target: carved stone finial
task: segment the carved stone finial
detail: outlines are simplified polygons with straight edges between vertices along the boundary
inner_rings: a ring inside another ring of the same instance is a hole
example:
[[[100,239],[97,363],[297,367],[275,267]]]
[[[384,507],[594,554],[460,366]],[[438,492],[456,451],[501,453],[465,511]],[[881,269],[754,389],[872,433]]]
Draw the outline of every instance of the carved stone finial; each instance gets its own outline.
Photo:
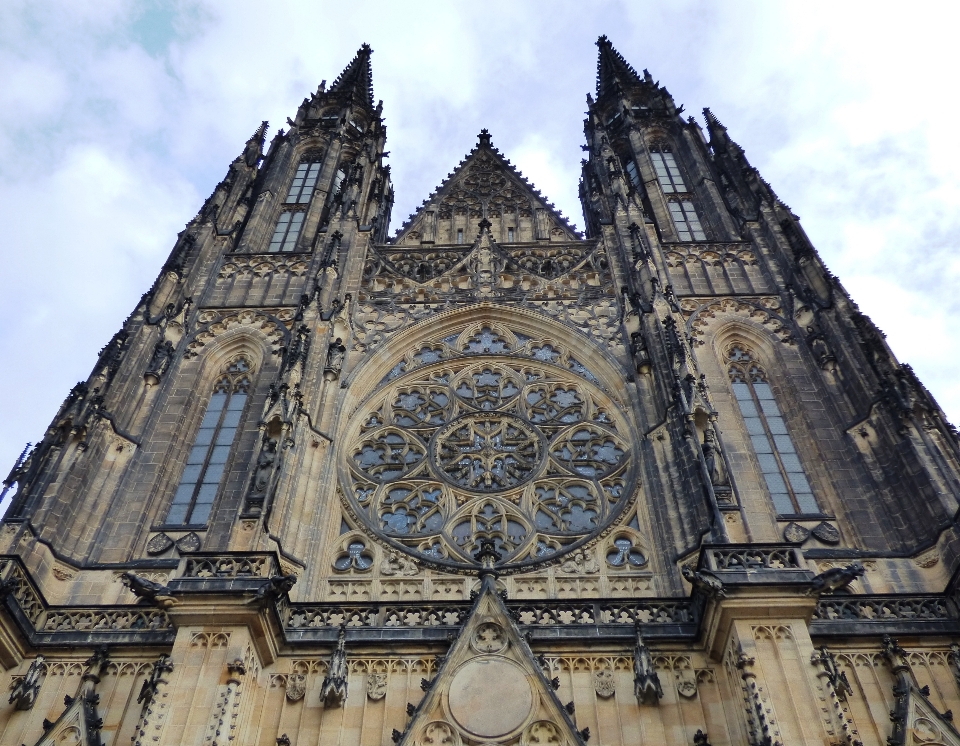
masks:
[[[495,542],[491,539],[480,539],[478,550],[474,553],[474,557],[481,565],[481,569],[479,573],[481,579],[487,576],[492,576],[495,578],[498,574],[495,569],[496,564],[502,559],[503,555],[496,547]]]
[[[491,135],[488,130],[485,128],[480,131],[478,138],[478,146],[487,148],[491,147]]]
[[[708,739],[708,735],[701,730],[699,728],[693,738],[694,746],[710,746]]]
[[[347,685],[348,669],[345,648],[345,635],[346,629],[345,625],[341,625],[339,631],[337,645],[331,657],[330,666],[321,686],[320,697],[326,707],[340,707],[347,698]]]
[[[10,703],[16,703],[16,710],[28,710],[32,708],[36,700],[40,687],[40,679],[45,669],[45,657],[39,654],[31,663],[27,673],[17,681],[13,688],[9,699]]]

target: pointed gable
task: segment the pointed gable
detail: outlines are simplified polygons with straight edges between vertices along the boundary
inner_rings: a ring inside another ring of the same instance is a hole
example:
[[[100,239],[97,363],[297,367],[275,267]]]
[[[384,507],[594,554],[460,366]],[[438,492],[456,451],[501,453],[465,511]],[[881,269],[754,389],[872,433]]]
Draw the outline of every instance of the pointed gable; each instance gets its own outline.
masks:
[[[480,134],[478,144],[400,229],[392,243],[410,245],[425,243],[445,244],[472,243],[480,229],[481,221],[489,220],[493,237],[502,244],[549,240],[568,241],[580,239],[578,232],[554,207],[492,144],[490,134],[484,129]]]
[[[520,743],[565,746],[584,746],[584,735],[577,731],[569,713],[559,701],[551,685],[496,590],[494,576],[488,575],[483,578],[480,593],[464,626],[448,652],[436,676],[428,685],[427,691],[397,745],[460,744],[520,739]]]

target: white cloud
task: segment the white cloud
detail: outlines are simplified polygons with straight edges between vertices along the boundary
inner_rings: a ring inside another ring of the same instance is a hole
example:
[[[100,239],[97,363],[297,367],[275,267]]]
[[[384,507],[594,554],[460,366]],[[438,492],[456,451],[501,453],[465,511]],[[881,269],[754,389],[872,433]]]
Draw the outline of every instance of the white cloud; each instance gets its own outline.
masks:
[[[958,224],[960,157],[953,130],[954,5],[934,3],[926,13],[906,13],[889,3],[859,3],[539,2],[492,0],[480,7],[448,2],[369,2],[273,3],[267,13],[260,2],[9,1],[0,7],[0,251],[5,265],[0,281],[0,423],[0,467],[16,458],[25,440],[38,438],[72,383],[86,376],[95,356],[152,281],[184,223],[191,218],[262,118],[278,129],[322,78],[331,83],[364,40],[373,45],[375,96],[383,100],[398,200],[392,225],[396,228],[475,144],[478,130],[489,127],[496,145],[575,223],[583,225],[577,193],[585,93],[594,88],[596,37],[605,32],[633,65],[649,69],[693,115],[710,105],[781,197],[796,210],[828,265],[885,332],[900,358],[912,365],[955,421],[960,421],[960,383],[952,373],[960,364]]]

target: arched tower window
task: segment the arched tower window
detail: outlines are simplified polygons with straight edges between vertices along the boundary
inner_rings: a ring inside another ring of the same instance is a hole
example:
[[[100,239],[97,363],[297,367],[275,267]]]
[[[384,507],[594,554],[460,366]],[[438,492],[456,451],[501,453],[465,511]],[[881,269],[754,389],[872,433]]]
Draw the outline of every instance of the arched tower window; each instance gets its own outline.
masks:
[[[668,145],[664,143],[655,143],[651,148],[651,157],[659,182],[664,193],[684,193],[688,191],[682,177],[681,172],[674,155]]]
[[[268,249],[271,253],[295,251],[306,214],[305,210],[312,198],[320,172],[322,163],[318,158],[306,158],[298,165],[284,202],[284,208],[278,218]]]
[[[245,358],[239,357],[227,365],[214,387],[203,419],[187,460],[186,465],[165,523],[175,525],[203,525],[207,522],[222,479],[227,460],[234,441],[250,388],[250,364]]]
[[[727,354],[728,372],[736,398],[768,489],[778,514],[819,514],[820,511],[764,371],[745,347],[735,344]]]

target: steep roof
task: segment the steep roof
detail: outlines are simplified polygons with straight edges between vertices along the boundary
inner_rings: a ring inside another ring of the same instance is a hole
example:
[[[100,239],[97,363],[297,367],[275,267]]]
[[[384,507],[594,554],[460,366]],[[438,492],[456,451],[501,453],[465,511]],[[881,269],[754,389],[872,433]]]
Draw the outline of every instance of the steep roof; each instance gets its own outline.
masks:
[[[534,185],[529,182],[491,143],[491,136],[485,128],[478,136],[478,143],[397,231],[392,243],[399,243],[409,231],[419,224],[425,212],[432,210],[441,211],[466,208],[475,218],[490,218],[499,209],[516,205],[527,205],[529,209],[544,209],[553,226],[562,230],[570,241],[579,238],[579,232]]]

